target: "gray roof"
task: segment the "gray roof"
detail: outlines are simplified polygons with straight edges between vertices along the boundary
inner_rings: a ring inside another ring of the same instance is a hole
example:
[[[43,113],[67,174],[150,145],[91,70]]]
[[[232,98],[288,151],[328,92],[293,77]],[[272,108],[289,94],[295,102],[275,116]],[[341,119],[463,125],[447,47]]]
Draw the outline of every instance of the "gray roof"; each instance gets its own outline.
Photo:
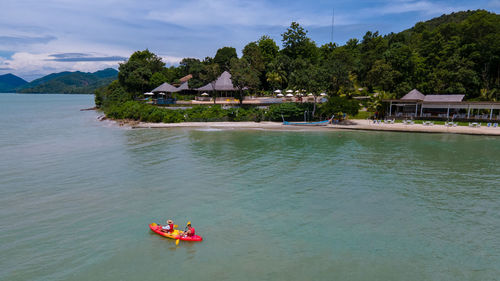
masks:
[[[231,79],[231,75],[228,71],[224,71],[217,79],[215,83],[215,90],[218,91],[237,91],[238,89],[234,87],[232,82]],[[200,91],[212,91],[213,89],[211,84],[210,83],[206,85],[195,90]]]
[[[186,81],[187,82],[183,82],[180,86],[176,88],[178,90],[176,91],[189,90],[188,82]]]
[[[164,92],[171,92],[169,93],[177,92],[177,88],[173,86],[166,82],[156,88],[152,90],[153,93]]]
[[[463,99],[465,95],[426,95],[423,101],[426,102],[461,102]]]
[[[420,101],[425,99],[425,95],[418,91],[419,90],[414,89],[401,98],[401,100],[420,100]]]

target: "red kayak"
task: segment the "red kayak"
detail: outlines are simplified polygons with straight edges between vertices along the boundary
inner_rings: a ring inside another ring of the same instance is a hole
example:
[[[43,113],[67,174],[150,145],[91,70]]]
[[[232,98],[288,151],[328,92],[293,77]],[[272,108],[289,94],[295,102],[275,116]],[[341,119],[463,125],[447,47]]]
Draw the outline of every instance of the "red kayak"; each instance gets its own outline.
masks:
[[[177,240],[178,239],[184,241],[202,241],[203,239],[202,237],[197,235],[191,236],[185,236],[181,235],[182,232],[176,229],[171,233],[162,232],[161,230],[161,226],[156,224],[157,223],[151,223],[149,226],[152,231],[159,235],[169,238]]]

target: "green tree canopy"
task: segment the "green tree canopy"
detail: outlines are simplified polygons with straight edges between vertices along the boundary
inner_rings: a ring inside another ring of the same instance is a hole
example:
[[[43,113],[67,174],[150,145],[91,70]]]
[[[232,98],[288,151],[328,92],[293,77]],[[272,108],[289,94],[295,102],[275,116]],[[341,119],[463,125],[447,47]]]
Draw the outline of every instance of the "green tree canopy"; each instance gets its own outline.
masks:
[[[230,63],[232,58],[237,58],[237,56],[236,49],[232,47],[224,47],[219,49],[218,49],[216,54],[213,60],[214,63],[218,64],[223,71],[228,71],[230,68]]]
[[[160,57],[146,49],[147,50],[134,52],[126,62],[119,65],[119,70],[118,79],[121,86],[134,97],[146,91],[149,91],[153,88],[151,84],[151,78],[154,73],[160,72],[164,69],[165,63],[163,63]]]
[[[292,59],[300,58],[310,60],[314,62],[318,59],[318,52],[316,44],[307,36],[307,31],[296,22],[292,22],[290,26],[287,31],[282,34],[283,53]]]
[[[242,104],[244,96],[243,88],[247,87],[254,90],[258,88],[260,84],[259,73],[257,70],[252,67],[250,62],[245,58],[240,59],[234,58],[231,61],[231,78],[233,85],[239,89],[239,96],[240,104]]]

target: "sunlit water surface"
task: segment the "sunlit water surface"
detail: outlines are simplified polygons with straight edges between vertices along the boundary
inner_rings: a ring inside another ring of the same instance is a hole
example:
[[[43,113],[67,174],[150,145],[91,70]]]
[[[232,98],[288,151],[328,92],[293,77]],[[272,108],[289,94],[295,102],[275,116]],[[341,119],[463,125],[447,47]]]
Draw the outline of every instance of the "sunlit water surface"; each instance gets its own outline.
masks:
[[[310,132],[171,129],[131,130],[95,120],[99,112],[78,110],[93,106],[93,96],[0,94],[0,280],[152,280],[169,278],[182,280],[499,280],[500,270],[500,137],[458,135],[330,131]],[[151,233],[148,229],[149,222],[164,222],[168,217],[183,225],[189,219],[205,240],[200,243],[181,242],[176,248],[175,242]]]

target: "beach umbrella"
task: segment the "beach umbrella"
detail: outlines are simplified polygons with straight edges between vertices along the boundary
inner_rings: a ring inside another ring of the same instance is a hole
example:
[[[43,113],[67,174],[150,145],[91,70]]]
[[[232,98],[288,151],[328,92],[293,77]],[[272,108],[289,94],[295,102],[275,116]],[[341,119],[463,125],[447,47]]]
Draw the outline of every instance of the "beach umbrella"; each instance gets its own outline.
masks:
[[[313,96],[313,94],[311,93],[309,93],[308,96]]]
[[[287,90],[286,93],[293,93],[293,90]]]
[[[155,94],[151,92],[148,92],[143,94],[146,96],[152,96]]]
[[[295,93],[299,93],[301,91],[297,90],[296,89]]]
[[[275,96],[279,97],[283,97],[284,95],[280,93]]]
[[[160,93],[158,94],[160,95],[164,95],[166,94],[162,92]]]
[[[285,95],[287,96],[285,97],[293,97],[293,94],[289,93]]]
[[[274,93],[280,94],[281,92],[281,90],[277,89],[279,90],[275,90]]]
[[[209,94],[205,92],[200,95],[202,96],[208,96]]]
[[[324,93],[321,93],[320,96],[326,96],[328,94]]]

